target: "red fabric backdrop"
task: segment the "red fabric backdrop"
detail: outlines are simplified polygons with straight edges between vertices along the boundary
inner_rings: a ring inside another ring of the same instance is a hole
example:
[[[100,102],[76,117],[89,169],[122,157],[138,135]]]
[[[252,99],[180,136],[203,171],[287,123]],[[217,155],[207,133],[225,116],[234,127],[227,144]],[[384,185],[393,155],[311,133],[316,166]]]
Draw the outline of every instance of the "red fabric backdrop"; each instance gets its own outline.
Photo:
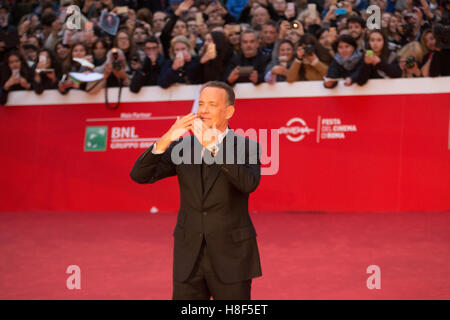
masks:
[[[330,211],[334,212],[389,211],[437,211],[450,209],[449,93],[413,94],[237,99],[236,112],[230,124],[233,129],[267,129],[269,136],[268,150],[276,140],[270,138],[270,129],[279,132],[279,148],[270,155],[272,162],[264,167],[278,168],[276,174],[264,175],[258,188],[252,196],[251,211]],[[107,110],[102,103],[84,104],[19,106],[0,108],[0,182],[1,194],[0,211],[50,210],[55,211],[147,211],[154,207],[161,211],[176,211],[179,205],[177,178],[170,178],[152,185],[138,185],[129,178],[129,172],[135,161],[149,143],[167,130],[177,116],[190,112],[193,103],[189,101],[123,102],[118,110]],[[101,147],[102,140],[89,140],[100,129],[91,127],[106,127],[105,151],[86,151],[90,146],[94,149]]]

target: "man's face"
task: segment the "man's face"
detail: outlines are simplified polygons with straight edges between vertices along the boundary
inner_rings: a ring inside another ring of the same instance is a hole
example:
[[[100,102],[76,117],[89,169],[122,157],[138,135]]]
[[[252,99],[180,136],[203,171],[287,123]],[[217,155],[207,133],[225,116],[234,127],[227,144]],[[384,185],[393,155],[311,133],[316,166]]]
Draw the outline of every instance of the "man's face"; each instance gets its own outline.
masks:
[[[245,33],[242,35],[241,44],[241,49],[243,53],[246,58],[250,58],[256,56],[257,54],[258,47],[258,43],[256,35],[253,33]]]
[[[260,7],[256,9],[254,13],[254,20],[255,24],[260,25],[262,25],[270,19],[270,16],[267,10],[268,9],[262,8],[264,7]]]
[[[210,25],[212,25],[217,24],[222,25],[226,22],[225,21],[220,13],[216,12],[211,12],[208,16],[207,24]]]
[[[278,35],[277,33],[277,29],[274,26],[270,25],[264,25],[262,29],[262,35],[263,43],[266,44],[266,45],[275,43],[276,40]]]
[[[165,23],[166,14],[165,14],[161,12],[156,12],[153,17],[153,28],[155,32],[159,32],[162,31],[163,27],[164,27]]]
[[[223,131],[226,129],[229,120],[232,116],[234,112],[234,106],[228,106],[227,99],[227,95],[225,90],[220,88],[212,87],[207,87],[202,90],[200,95],[199,102],[198,114],[200,118],[207,126]]]
[[[354,22],[350,22],[348,25],[348,28],[351,36],[355,39],[359,39],[362,34],[364,29],[363,29],[359,23]]]

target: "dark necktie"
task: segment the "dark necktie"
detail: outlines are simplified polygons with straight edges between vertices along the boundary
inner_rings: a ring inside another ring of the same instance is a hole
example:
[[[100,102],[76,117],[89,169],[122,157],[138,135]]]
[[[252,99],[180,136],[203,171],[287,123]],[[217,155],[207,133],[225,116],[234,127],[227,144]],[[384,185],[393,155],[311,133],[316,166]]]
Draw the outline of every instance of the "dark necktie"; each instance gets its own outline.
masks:
[[[207,180],[208,178],[208,171],[210,167],[210,165],[205,163],[204,159],[207,153],[209,154],[207,155],[211,155],[211,152],[207,149],[205,149],[203,158],[202,159],[201,171],[202,179],[203,193],[205,192]]]

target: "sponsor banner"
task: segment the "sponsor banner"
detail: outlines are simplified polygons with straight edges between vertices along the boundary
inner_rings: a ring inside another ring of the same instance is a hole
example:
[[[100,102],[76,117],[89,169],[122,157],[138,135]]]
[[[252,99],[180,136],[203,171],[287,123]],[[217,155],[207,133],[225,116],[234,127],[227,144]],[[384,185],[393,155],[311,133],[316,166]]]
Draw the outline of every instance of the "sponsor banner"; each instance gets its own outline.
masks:
[[[231,128],[258,141],[262,147],[263,176],[259,187],[251,196],[251,211],[329,211],[340,212],[442,210],[450,210],[450,149],[449,107],[450,93],[422,94],[321,96],[245,98],[237,100],[235,114],[230,123]],[[129,173],[138,156],[167,131],[177,118],[191,112],[194,100],[176,100],[144,102],[123,102],[117,110],[109,110],[101,103],[56,104],[0,108],[0,170],[1,200],[0,211],[44,210],[67,211],[176,211],[180,205],[177,178],[169,178],[152,185],[139,185],[131,180]]]

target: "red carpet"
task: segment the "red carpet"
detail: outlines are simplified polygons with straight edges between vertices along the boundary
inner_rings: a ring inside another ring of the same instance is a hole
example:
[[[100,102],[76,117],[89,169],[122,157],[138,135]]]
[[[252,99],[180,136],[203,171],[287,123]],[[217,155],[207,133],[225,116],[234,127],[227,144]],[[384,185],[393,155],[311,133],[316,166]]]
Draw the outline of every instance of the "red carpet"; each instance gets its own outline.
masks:
[[[450,212],[434,213],[415,212],[411,213],[296,213],[256,213],[252,216],[258,235],[263,271],[263,276],[253,281],[253,299],[450,299]],[[0,218],[0,299],[171,299],[172,247],[172,233],[176,218],[175,213],[68,213],[36,212],[16,213],[2,212]],[[66,268],[70,265],[78,265],[81,269],[81,290],[67,290],[66,285]],[[381,290],[369,290],[365,283],[370,275],[365,272],[369,265],[378,265],[381,269]]]

